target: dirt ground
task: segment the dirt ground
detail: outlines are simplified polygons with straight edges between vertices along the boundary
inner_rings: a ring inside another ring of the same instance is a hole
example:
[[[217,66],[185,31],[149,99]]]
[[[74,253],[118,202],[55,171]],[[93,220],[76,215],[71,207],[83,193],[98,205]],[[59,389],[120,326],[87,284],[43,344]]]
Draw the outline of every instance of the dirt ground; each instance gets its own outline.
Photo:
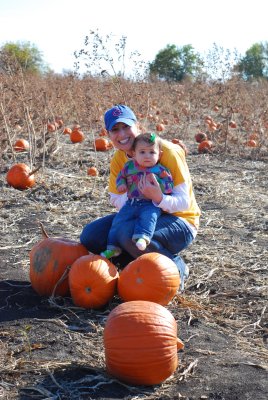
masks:
[[[173,375],[162,384],[151,387],[140,387],[128,386],[106,374],[102,337],[105,321],[109,313],[121,301],[117,297],[101,310],[85,310],[74,307],[70,298],[43,299],[32,290],[29,278],[29,250],[42,238],[38,222],[42,222],[50,236],[78,240],[82,228],[87,222],[113,211],[108,202],[107,182],[109,161],[113,151],[95,153],[89,141],[75,145],[68,143],[65,136],[59,147],[46,162],[45,169],[38,172],[36,186],[24,192],[13,189],[6,184],[5,175],[12,162],[10,153],[3,154],[0,182],[0,219],[1,223],[0,256],[0,399],[59,399],[63,400],[88,399],[160,399],[268,400],[268,356],[267,283],[268,175],[267,160],[256,161],[249,153],[244,159],[223,155],[210,154],[198,155],[194,143],[186,143],[190,150],[187,159],[193,180],[196,197],[202,210],[201,227],[195,242],[181,254],[191,270],[184,294],[179,293],[168,306],[178,323],[178,335],[185,345],[185,349],[179,352],[179,367]],[[99,178],[87,177],[86,170],[89,165],[97,165],[100,172]],[[27,160],[27,154],[19,154],[16,160],[21,161]]]

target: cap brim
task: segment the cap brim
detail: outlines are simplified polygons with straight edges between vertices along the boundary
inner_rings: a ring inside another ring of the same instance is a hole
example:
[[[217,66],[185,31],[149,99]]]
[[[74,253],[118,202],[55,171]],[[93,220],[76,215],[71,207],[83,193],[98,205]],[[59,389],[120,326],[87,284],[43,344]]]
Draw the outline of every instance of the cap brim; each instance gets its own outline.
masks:
[[[129,126],[133,126],[136,122],[136,121],[132,119],[122,118],[118,118],[115,120],[109,125],[108,130],[109,132],[113,127],[114,125],[120,122],[124,123]]]

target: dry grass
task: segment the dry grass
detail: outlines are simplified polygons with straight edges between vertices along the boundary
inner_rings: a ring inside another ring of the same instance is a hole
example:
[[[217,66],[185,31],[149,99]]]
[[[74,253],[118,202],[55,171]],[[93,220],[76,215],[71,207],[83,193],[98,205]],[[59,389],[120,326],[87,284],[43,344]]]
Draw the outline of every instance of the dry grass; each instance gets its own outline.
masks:
[[[150,388],[130,387],[106,375],[102,338],[103,327],[110,310],[120,301],[117,297],[105,309],[98,311],[80,309],[74,306],[69,298],[40,299],[31,289],[28,276],[29,266],[29,250],[41,237],[38,221],[42,221],[51,236],[78,239],[82,228],[87,222],[112,211],[108,201],[107,181],[109,172],[109,161],[114,151],[100,152],[94,151],[94,140],[103,125],[101,117],[105,109],[122,100],[112,80],[99,80],[52,76],[46,79],[13,77],[3,78],[1,98],[3,119],[1,129],[1,174],[0,217],[2,232],[0,239],[1,316],[0,351],[1,376],[0,399],[92,399],[96,398],[153,399],[159,398],[188,399],[243,400],[247,398],[266,399],[267,389],[267,340],[268,336],[267,313],[267,186],[267,83],[254,85],[233,81],[224,85],[186,84],[144,83],[122,82],[125,100],[136,111],[146,129],[154,129],[157,122],[167,119],[163,136],[168,139],[178,137],[184,141],[190,151],[187,157],[197,199],[202,211],[200,231],[194,243],[182,253],[191,271],[184,295],[176,296],[168,307],[178,321],[179,337],[185,342],[185,350],[180,355],[180,366],[174,375],[161,385]],[[30,163],[33,168],[42,165],[36,176],[37,185],[26,191],[18,191],[8,186],[5,181],[6,172],[15,161]],[[68,127],[78,122],[87,136],[84,142],[73,145],[61,129],[51,134],[46,132],[47,120],[53,121],[56,116],[61,116]],[[198,154],[194,137],[198,130],[205,130],[216,145],[212,154]],[[32,150],[28,153],[14,153],[10,145],[19,136],[30,139]],[[216,132],[209,132],[203,118],[209,114],[222,125]],[[253,130],[258,136],[258,147],[251,149],[244,145]],[[99,177],[87,177],[86,170],[94,164],[99,170]],[[233,118],[239,127],[231,130],[227,123]],[[213,111],[216,104],[220,107],[220,111]]]

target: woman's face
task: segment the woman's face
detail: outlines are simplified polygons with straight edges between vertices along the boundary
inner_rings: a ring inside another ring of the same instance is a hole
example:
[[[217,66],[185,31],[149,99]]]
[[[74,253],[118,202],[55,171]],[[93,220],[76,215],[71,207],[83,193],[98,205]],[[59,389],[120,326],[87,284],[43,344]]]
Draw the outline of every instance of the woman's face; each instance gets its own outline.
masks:
[[[137,124],[132,125],[134,126],[129,126],[124,123],[120,122],[116,123],[118,124],[115,124],[111,131],[109,131],[109,136],[114,146],[115,147],[125,152],[127,152],[131,150],[135,137],[139,135],[138,127]]]

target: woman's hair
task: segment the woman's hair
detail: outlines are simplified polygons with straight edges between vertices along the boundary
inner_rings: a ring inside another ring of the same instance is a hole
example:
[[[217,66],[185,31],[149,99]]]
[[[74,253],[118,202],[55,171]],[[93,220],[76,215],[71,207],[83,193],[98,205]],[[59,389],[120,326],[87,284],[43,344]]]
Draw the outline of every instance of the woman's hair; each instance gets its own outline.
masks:
[[[133,143],[132,148],[133,152],[135,150],[138,143],[143,142],[149,145],[149,146],[154,145],[156,144],[158,147],[160,151],[162,146],[162,142],[161,138],[154,133],[147,132],[149,133],[142,133],[138,135],[135,139]]]

